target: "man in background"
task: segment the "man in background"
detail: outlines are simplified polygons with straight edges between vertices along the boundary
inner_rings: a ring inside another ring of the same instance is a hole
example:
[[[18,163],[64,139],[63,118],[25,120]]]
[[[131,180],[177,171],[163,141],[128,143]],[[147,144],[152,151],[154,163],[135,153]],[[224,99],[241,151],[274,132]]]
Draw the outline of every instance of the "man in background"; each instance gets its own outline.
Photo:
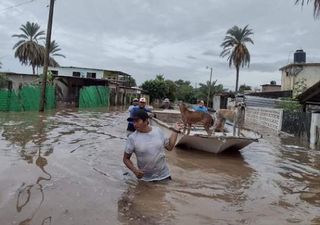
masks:
[[[199,101],[197,106],[193,107],[194,110],[200,112],[208,113],[208,109],[207,108],[204,104],[204,102],[205,101],[201,100]]]
[[[170,103],[170,100],[167,98],[165,98],[162,104],[162,106],[160,106],[160,108],[165,109],[173,109],[173,108]]]
[[[134,118],[133,117],[134,113],[140,110],[144,110],[146,112],[151,112],[151,110],[146,108],[146,98],[142,97],[141,99],[140,97],[138,104],[132,107],[130,111],[129,110],[130,114],[129,118]],[[134,126],[133,121],[132,121],[129,119],[128,122],[127,132],[127,136],[128,136],[136,130]]]

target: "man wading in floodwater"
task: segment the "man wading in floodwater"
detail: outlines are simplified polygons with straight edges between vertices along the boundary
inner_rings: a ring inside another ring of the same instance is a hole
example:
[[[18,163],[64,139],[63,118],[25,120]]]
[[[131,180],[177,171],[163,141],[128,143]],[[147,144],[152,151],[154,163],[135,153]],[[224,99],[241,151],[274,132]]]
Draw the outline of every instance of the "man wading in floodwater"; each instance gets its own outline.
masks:
[[[132,117],[128,118],[128,120],[133,122],[136,131],[129,136],[126,144],[125,151],[123,157],[123,161],[126,166],[134,173],[137,178],[146,181],[156,181],[171,180],[170,172],[166,162],[165,155],[165,148],[169,151],[171,151],[175,145],[180,126],[179,124],[176,124],[174,130],[169,138],[166,138],[164,134],[161,129],[157,127],[149,126],[148,115],[144,110],[135,111]],[[131,158],[132,153],[135,153],[137,160],[137,167],[135,167],[133,163],[130,158]]]

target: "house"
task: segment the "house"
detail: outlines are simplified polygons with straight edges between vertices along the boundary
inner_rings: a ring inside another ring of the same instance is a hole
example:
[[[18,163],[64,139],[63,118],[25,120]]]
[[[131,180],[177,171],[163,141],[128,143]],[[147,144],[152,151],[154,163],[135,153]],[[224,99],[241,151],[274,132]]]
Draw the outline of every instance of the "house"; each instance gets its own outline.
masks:
[[[121,71],[91,68],[82,67],[64,66],[58,67],[48,67],[48,71],[52,72],[55,82],[59,88],[59,94],[57,97],[57,101],[68,102],[73,102],[77,105],[79,97],[79,91],[82,87],[87,86],[108,86],[110,89],[110,101],[112,105],[119,105],[126,104],[129,100],[132,93],[132,79],[130,75]],[[140,95],[136,93],[137,96],[141,96]],[[41,70],[44,68],[40,68],[40,72]]]
[[[125,86],[130,87],[131,85],[131,75],[128,74],[120,71],[101,69],[92,68],[78,67],[68,66],[70,67],[63,66],[59,66],[61,67],[48,67],[48,71],[50,71],[51,72],[53,76],[58,77],[56,76],[70,77],[96,79],[100,79],[110,81],[117,83],[122,86]],[[40,71],[44,70],[40,67]]]
[[[270,82],[270,84],[265,84],[261,85],[262,89],[262,92],[268,92],[281,91],[281,85],[278,85],[274,82]]]
[[[281,90],[283,91],[294,90],[295,86],[298,82],[299,83],[303,86],[304,89],[312,86],[317,83],[320,79],[320,63],[306,63],[306,53],[302,50],[297,50],[294,54],[294,62],[285,66],[280,68],[281,74]]]
[[[320,112],[320,79],[318,82],[311,87],[307,89],[298,96],[297,97],[297,98],[304,107],[305,111],[311,111],[315,110]]]
[[[104,86],[110,88],[110,101],[111,105],[120,105],[127,104],[135,97],[147,97],[141,89],[133,88],[131,75],[120,71],[100,69],[75,67],[49,67],[48,70],[52,75],[52,80],[56,87],[56,100],[58,105],[66,105],[65,104],[78,106],[80,95],[80,91],[83,87],[94,86]],[[41,82],[41,78],[37,75],[10,73],[4,73],[10,82],[10,87],[15,90],[22,86],[30,84],[35,84]],[[44,69],[41,67],[40,71]]]
[[[320,79],[318,82],[311,87],[306,90],[297,97],[300,102],[304,107],[304,111],[306,111],[311,112],[310,131],[310,147],[314,149],[318,148],[319,150],[320,146]]]

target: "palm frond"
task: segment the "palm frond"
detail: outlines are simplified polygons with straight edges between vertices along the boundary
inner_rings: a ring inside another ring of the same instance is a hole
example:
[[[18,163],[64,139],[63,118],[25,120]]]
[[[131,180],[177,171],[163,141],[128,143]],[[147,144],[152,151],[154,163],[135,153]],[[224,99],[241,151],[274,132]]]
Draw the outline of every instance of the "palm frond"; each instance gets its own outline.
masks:
[[[313,12],[315,18],[319,18],[320,16],[320,0],[313,0],[314,2],[313,7],[314,5]],[[312,0],[296,0],[295,2],[296,6],[297,4],[301,4],[301,6],[305,6],[303,5],[308,4],[312,2]]]

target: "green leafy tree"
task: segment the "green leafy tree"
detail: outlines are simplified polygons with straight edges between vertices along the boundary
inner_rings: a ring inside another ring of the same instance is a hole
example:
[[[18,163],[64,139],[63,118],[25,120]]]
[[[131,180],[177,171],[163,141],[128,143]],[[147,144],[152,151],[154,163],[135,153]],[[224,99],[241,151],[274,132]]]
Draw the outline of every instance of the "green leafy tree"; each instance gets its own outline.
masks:
[[[247,84],[242,84],[244,85],[240,85],[239,90],[240,93],[243,93],[247,90],[252,90],[252,87],[250,86],[245,85]]]
[[[248,25],[243,28],[244,29],[237,27],[239,26],[235,26],[228,30],[225,37],[223,42],[222,42],[221,46],[223,50],[220,55],[222,57],[228,57],[229,66],[230,68],[233,64],[235,66],[236,70],[236,85],[235,89],[236,93],[238,91],[239,73],[240,67],[242,67],[249,66],[250,62],[250,55],[249,51],[246,46],[246,43],[250,43],[254,44],[254,43],[250,36],[254,34],[253,33],[252,30],[248,28]]]
[[[319,18],[320,14],[320,0],[295,0],[295,4],[301,4],[303,6],[305,3],[308,4],[312,2],[313,2],[314,8],[314,16],[315,18]]]
[[[165,80],[165,82],[168,88],[168,92],[167,92],[165,97],[170,99],[171,101],[175,101],[176,99],[177,86],[176,85],[172,80]]]
[[[14,56],[19,59],[20,62],[24,65],[30,65],[32,66],[33,74],[35,74],[35,67],[41,65],[42,58],[43,52],[43,47],[38,43],[40,39],[41,40],[44,39],[44,31],[40,31],[40,26],[36,23],[31,23],[28,21],[25,25],[21,25],[20,30],[23,32],[20,34],[16,34],[12,35],[12,37],[19,38],[19,40],[13,47],[14,50],[15,48],[15,52]]]
[[[164,76],[162,75],[157,75],[155,79],[153,80],[148,80],[144,82],[141,86],[142,89],[148,92],[150,99],[151,102],[155,100],[155,99],[159,99],[160,100],[166,97],[166,96],[169,92],[169,87],[165,81]]]
[[[182,100],[180,101],[192,103],[193,102],[195,98],[194,94],[194,90],[192,86],[190,81],[185,81],[180,79],[174,82],[176,86],[176,91],[177,89],[176,96],[177,100]]]
[[[207,101],[209,90],[209,86],[210,88],[209,104],[208,102],[207,105],[210,106],[213,104],[212,103],[213,96],[219,93],[223,92],[223,85],[219,84],[220,85],[216,85],[216,81],[211,82],[211,86],[209,81],[208,80],[205,84],[203,83],[199,83],[199,88],[197,88],[195,92],[195,97],[196,95],[197,100],[202,100]]]
[[[306,81],[308,81],[304,78],[299,78],[301,79],[298,79],[295,83],[293,87],[293,91],[292,95],[294,99],[301,94],[307,89]]]

